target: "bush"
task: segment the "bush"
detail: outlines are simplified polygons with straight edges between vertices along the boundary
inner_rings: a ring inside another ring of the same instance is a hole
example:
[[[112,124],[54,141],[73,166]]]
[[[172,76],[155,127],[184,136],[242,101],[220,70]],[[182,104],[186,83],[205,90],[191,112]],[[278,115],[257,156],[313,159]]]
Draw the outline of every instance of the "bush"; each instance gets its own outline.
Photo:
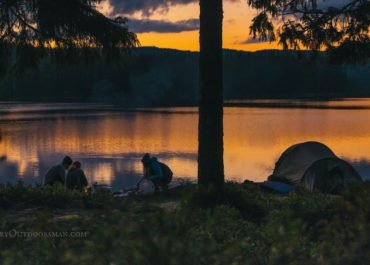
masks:
[[[168,265],[213,264],[279,265],[284,264],[353,265],[370,263],[370,186],[367,184],[346,190],[341,196],[333,196],[299,190],[285,197],[279,196],[261,191],[258,186],[250,183],[241,184],[227,183],[221,196],[192,188],[186,189],[178,195],[165,195],[117,199],[107,193],[83,194],[72,192],[65,192],[62,187],[47,188],[37,187],[27,187],[20,183],[14,186],[0,185],[0,198],[3,209],[0,218],[0,231],[81,231],[87,232],[87,237],[69,238],[34,237],[30,238],[0,238],[0,256],[1,264],[129,264],[139,265],[160,264]],[[175,211],[166,211],[161,208],[161,203],[180,199],[183,195],[182,204]],[[210,198],[217,200],[215,204]]]

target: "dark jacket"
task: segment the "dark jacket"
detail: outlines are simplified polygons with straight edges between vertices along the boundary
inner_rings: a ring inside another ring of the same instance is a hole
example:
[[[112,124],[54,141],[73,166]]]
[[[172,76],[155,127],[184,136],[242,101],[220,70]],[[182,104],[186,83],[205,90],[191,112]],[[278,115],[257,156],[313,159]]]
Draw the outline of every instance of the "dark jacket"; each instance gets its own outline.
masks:
[[[156,157],[152,157],[145,172],[145,177],[153,181],[159,180],[163,181],[167,183],[171,182],[173,174],[171,170],[168,166],[163,163],[159,162]]]
[[[65,181],[65,176],[66,172],[64,166],[62,165],[56,165],[49,170],[45,176],[44,181],[44,185],[52,185],[56,183],[60,183],[60,184],[64,185]]]
[[[87,179],[85,175],[84,171],[78,168],[73,168],[69,170],[66,180],[66,188],[69,189],[74,190],[78,190],[82,191],[84,187],[86,187],[88,184]]]

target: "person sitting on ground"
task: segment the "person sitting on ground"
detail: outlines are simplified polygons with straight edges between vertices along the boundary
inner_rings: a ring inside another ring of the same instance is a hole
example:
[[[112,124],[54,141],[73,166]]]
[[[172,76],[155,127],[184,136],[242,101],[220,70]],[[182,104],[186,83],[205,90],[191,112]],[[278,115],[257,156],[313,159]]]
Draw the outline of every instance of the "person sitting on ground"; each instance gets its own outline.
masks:
[[[67,172],[73,161],[72,160],[69,156],[65,156],[62,162],[62,163],[51,168],[46,174],[44,178],[43,184],[46,185],[53,185],[57,183],[59,183],[64,186],[67,173]]]
[[[75,161],[72,165],[72,166],[67,175],[66,182],[66,189],[72,190],[85,191],[88,185],[88,182],[84,172],[81,168],[81,163],[77,161]]]
[[[142,160],[144,171],[144,178],[146,178],[152,181],[155,187],[155,191],[159,193],[159,191],[160,186],[162,190],[166,190],[168,189],[168,185],[172,180],[173,174],[170,168],[165,164],[158,161],[156,157],[151,157],[148,153],[143,156]]]

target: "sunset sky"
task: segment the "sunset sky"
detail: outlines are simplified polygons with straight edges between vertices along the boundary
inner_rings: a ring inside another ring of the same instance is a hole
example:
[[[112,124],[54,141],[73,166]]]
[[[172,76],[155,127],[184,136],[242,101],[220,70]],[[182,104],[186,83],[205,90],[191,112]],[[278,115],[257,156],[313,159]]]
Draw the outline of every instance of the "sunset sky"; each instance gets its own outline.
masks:
[[[171,48],[185,50],[199,50],[199,0],[103,0],[98,8],[103,14],[113,17],[118,15],[129,18],[129,27],[131,31],[137,33],[142,46],[155,46],[163,48]],[[273,49],[280,48],[277,43],[259,42],[250,38],[249,33],[249,26],[253,17],[257,11],[248,7],[247,0],[224,0],[224,48],[240,50],[254,51],[264,49]],[[350,0],[317,0],[317,7],[323,9],[330,7],[339,7],[347,4]]]
[[[199,50],[199,33],[198,29],[199,25],[199,1],[189,0],[107,0],[101,4],[100,9],[105,15],[113,16],[120,14],[130,19],[129,25],[130,29],[137,33],[142,46],[154,46],[164,48],[171,48],[185,50]],[[252,18],[256,11],[248,7],[246,0],[226,0],[224,3],[224,48],[251,51],[265,49],[275,49],[279,47],[275,43],[259,43],[249,38],[249,25]]]

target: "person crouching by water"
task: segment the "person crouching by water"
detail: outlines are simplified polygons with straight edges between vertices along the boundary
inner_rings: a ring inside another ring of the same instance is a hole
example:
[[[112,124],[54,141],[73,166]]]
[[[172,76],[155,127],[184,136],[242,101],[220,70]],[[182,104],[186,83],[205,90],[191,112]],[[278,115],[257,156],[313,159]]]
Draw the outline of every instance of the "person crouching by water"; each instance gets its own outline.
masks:
[[[88,185],[88,182],[84,172],[81,168],[81,163],[77,161],[75,161],[72,165],[72,166],[67,175],[66,180],[66,189],[72,190],[85,191]]]
[[[142,161],[144,172],[144,178],[146,178],[152,181],[155,187],[155,192],[159,192],[159,188],[161,188],[165,192],[168,188],[168,184],[172,181],[173,173],[169,167],[165,164],[158,161],[156,157],[151,157],[148,153],[143,156]]]
[[[43,184],[46,185],[53,185],[58,183],[64,186],[65,185],[65,181],[68,170],[71,165],[73,161],[72,160],[69,156],[65,156],[62,162],[62,163],[53,167],[46,173]]]

